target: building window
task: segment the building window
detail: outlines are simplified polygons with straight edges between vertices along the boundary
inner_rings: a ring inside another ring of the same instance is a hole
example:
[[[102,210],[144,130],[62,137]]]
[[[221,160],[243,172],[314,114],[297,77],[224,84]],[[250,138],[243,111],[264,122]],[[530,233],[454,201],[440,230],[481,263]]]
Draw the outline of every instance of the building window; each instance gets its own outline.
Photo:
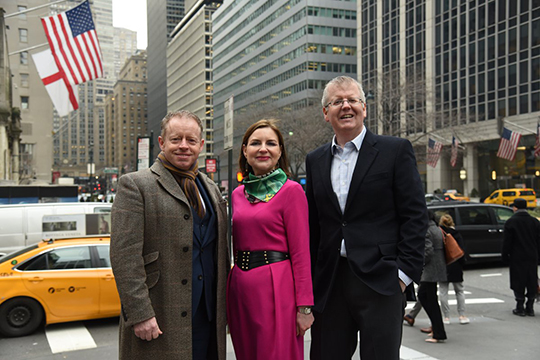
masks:
[[[21,96],[21,109],[28,109],[29,107],[29,97],[27,96]]]
[[[25,73],[21,73],[20,76],[20,83],[21,87],[25,87],[25,88],[29,87],[29,75]]]
[[[26,6],[18,5],[18,12],[24,11],[28,9],[27,8]],[[26,20],[26,13],[22,14],[20,14],[19,13],[18,18],[22,20]]]
[[[20,53],[20,64],[24,65],[28,65],[28,52],[24,51]]]
[[[23,43],[27,43],[28,41],[28,30],[23,28],[19,28],[19,41]]]

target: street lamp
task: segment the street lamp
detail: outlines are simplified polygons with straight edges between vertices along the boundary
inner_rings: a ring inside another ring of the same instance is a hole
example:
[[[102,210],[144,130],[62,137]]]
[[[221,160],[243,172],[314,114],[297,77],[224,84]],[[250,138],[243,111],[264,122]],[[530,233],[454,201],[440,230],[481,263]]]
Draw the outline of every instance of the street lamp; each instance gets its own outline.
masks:
[[[466,169],[462,168],[460,171],[460,175],[459,175],[461,180],[466,180],[467,176],[467,172]]]

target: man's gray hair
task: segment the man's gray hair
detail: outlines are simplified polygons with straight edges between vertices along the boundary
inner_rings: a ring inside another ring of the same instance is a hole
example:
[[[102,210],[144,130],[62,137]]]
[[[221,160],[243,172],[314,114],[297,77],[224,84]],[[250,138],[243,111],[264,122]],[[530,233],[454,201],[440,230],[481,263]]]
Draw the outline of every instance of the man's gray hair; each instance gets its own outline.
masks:
[[[165,135],[165,134],[168,124],[172,118],[178,117],[179,118],[187,118],[195,120],[199,126],[201,130],[201,134],[200,136],[202,140],[203,126],[202,122],[198,116],[191,112],[187,110],[177,110],[179,111],[170,112],[162,119],[161,124],[161,135],[162,139]]]
[[[351,77],[347,76],[338,76],[331,80],[327,83],[324,89],[321,103],[323,107],[326,107],[329,102],[328,89],[330,86],[335,85],[341,87],[345,85],[354,84],[358,87],[360,95],[360,99],[365,103],[365,94],[363,90],[362,85],[355,79]]]

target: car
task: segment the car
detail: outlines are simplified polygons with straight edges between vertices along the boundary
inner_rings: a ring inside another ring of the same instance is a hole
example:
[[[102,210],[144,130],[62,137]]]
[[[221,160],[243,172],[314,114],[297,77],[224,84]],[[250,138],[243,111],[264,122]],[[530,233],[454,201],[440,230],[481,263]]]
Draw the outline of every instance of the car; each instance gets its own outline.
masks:
[[[428,194],[430,193],[426,194],[425,195],[426,204],[432,204],[445,201],[441,195],[437,194]]]
[[[447,201],[449,200],[460,201],[464,201],[468,202],[470,201],[470,197],[463,195],[455,190],[447,190],[443,195],[443,199]]]
[[[516,198],[522,198],[526,200],[528,208],[536,208],[537,205],[536,200],[536,195],[534,190],[530,188],[511,188],[509,189],[500,189],[493,191],[493,193],[484,200],[484,203],[500,204],[505,205],[511,205]]]
[[[451,215],[455,223],[456,230],[460,232],[464,239],[466,259],[470,263],[475,263],[485,261],[499,261],[501,258],[501,253],[504,234],[504,224],[514,213],[512,209],[506,206],[494,204],[456,202],[445,202],[431,205],[428,205],[428,209],[434,211],[437,221],[445,214]]]
[[[57,323],[120,316],[120,302],[109,258],[110,236],[95,236],[43,241],[7,255],[0,257],[0,334],[9,337],[30,335],[43,324],[47,325]]]

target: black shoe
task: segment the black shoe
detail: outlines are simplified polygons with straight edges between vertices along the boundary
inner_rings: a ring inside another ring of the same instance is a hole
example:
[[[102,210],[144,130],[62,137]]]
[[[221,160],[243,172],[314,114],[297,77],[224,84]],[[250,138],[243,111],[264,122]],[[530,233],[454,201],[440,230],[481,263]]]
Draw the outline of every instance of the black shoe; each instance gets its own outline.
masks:
[[[535,313],[533,309],[526,309],[525,312],[526,315],[529,316],[535,316]]]
[[[513,309],[512,311],[514,315],[521,316],[523,317],[526,316],[525,310],[521,309]]]

